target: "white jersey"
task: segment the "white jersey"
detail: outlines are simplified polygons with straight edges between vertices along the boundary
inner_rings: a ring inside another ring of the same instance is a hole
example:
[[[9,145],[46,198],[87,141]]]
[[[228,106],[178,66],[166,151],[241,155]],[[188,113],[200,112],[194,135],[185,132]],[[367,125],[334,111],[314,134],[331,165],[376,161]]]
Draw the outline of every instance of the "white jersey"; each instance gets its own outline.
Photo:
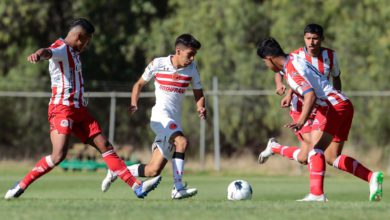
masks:
[[[80,108],[83,104],[83,99],[84,89],[82,73],[82,67],[79,55],[79,53],[74,50],[70,46],[65,43],[63,39],[58,39],[48,48],[52,51],[52,56],[49,61],[49,70],[51,78],[51,82],[52,96],[49,104],[71,106],[69,107]]]
[[[180,124],[181,118],[182,101],[187,88],[191,85],[193,89],[202,89],[200,78],[195,62],[192,62],[189,66],[179,69],[177,69],[172,65],[171,56],[165,57],[155,58],[146,68],[142,76],[145,81],[150,81],[153,77],[154,79],[156,102],[152,110],[151,121],[159,121],[165,118],[171,118]]]

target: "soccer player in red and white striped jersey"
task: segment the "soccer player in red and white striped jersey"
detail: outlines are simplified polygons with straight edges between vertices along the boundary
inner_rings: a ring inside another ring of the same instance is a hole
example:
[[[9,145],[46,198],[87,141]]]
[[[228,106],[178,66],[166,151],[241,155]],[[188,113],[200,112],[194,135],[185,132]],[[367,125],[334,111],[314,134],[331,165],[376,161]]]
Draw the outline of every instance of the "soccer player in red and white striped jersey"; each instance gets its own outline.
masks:
[[[343,143],[347,140],[353,117],[353,106],[349,99],[331,85],[326,77],[308,61],[295,53],[286,56],[280,46],[275,39],[269,38],[258,45],[258,54],[269,68],[276,72],[282,71],[286,80],[289,85],[303,100],[302,110],[297,120],[285,126],[299,131],[307,121],[315,108],[315,113],[312,117],[313,121],[310,134],[310,151],[304,155],[308,160],[310,175],[310,194],[301,201],[326,201],[323,191],[323,182],[325,171],[325,153],[327,156],[327,162],[344,171],[349,172],[358,177],[369,182],[370,188],[370,201],[381,200],[383,175],[381,172],[372,172],[350,157],[341,154]],[[300,154],[297,148],[282,146],[274,141],[274,139],[270,139],[269,143],[266,149],[260,156],[261,163],[265,161],[268,157],[274,153],[284,154],[284,151],[288,152],[290,158],[295,157]]]
[[[160,174],[169,159],[171,158],[173,171],[174,185],[171,195],[172,199],[180,199],[194,196],[197,192],[197,188],[187,188],[182,179],[184,171],[184,159],[186,150],[188,146],[188,141],[183,133],[181,123],[182,101],[186,90],[191,85],[195,99],[198,114],[201,119],[206,119],[205,99],[203,92],[199,73],[194,58],[201,46],[200,42],[195,39],[191,34],[182,34],[176,39],[175,46],[175,54],[154,59],[146,68],[140,79],[133,86],[131,98],[130,112],[133,113],[138,109],[138,99],[142,88],[150,81],[154,79],[156,101],[152,111],[150,126],[156,135],[152,148],[152,156],[151,161],[147,164],[137,164],[129,167],[129,170],[136,176],[155,176]],[[115,180],[115,176],[109,171],[102,183],[102,191],[107,191],[111,183]]]
[[[159,176],[143,182],[140,181],[129,172],[124,162],[116,154],[113,147],[103,135],[100,127],[98,123],[90,114],[86,107],[86,103],[84,99],[84,83],[82,73],[82,67],[80,57],[80,53],[84,51],[92,39],[94,27],[87,19],[79,18],[72,21],[69,31],[65,39],[58,39],[49,48],[41,48],[26,58],[30,63],[36,63],[42,60],[49,60],[49,69],[51,81],[52,94],[49,105],[48,118],[50,125],[50,136],[52,144],[52,153],[41,158],[35,166],[25,177],[6,193],[5,199],[11,199],[18,198],[27,188],[31,184],[40,177],[51,171],[57,165],[66,157],[70,135],[73,134],[83,142],[91,145],[99,151],[108,167],[112,170],[127,184],[132,188],[137,197],[142,198],[146,196],[148,192],[154,189],[161,180]]]

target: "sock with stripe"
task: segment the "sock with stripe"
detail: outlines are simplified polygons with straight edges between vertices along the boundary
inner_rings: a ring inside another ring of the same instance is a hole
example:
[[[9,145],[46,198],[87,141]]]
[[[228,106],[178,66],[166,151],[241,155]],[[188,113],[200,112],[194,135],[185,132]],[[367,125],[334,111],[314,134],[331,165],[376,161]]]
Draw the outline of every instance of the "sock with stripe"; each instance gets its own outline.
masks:
[[[117,175],[127,184],[131,187],[134,188],[134,183],[135,185],[135,182],[138,187],[141,183],[140,181],[135,178],[127,168],[124,162],[118,156],[113,149],[108,151],[102,154],[103,159],[107,165],[109,169],[115,173]]]
[[[353,158],[346,155],[341,155],[336,158],[336,159],[333,164],[333,166],[343,171],[350,173],[355,176],[367,182],[369,182],[371,178],[371,176],[373,172],[361,164],[356,160]]]
[[[174,153],[172,157],[172,164],[173,172],[174,184],[176,189],[181,189],[184,187],[183,184],[182,179],[184,171],[184,160],[185,154],[180,152],[174,152]]]
[[[309,152],[308,162],[308,166],[310,175],[310,193],[316,195],[321,195],[324,193],[323,188],[324,182],[325,168],[325,158],[322,150],[316,149],[314,149]]]
[[[53,169],[54,165],[50,155],[49,156],[45,156],[40,159],[36,164],[32,170],[24,177],[24,179],[19,182],[19,186],[23,189],[25,189],[37,179],[49,172]]]

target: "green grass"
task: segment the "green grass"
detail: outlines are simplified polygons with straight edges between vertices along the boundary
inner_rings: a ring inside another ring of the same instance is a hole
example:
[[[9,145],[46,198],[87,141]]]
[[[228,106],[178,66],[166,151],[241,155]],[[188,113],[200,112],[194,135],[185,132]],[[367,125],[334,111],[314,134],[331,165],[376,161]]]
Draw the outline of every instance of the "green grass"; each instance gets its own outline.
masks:
[[[197,196],[186,200],[174,201],[170,199],[172,181],[171,174],[163,173],[163,180],[157,189],[144,200],[137,199],[133,193],[123,182],[117,181],[108,193],[101,193],[100,188],[100,180],[106,175],[102,171],[93,173],[87,172],[76,173],[70,172],[63,172],[59,169],[45,176],[35,183],[17,200],[7,201],[0,199],[0,219],[13,219],[40,220],[53,219],[57,220],[66,219],[96,220],[101,219],[109,220],[130,219],[165,219],[169,220],[180,219],[192,220],[197,219],[258,219],[281,219],[313,219],[317,220],[328,219],[336,220],[341,219],[389,219],[390,213],[390,196],[390,189],[384,188],[384,199],[380,202],[368,202],[368,187],[367,183],[345,175],[328,176],[326,180],[326,192],[330,201],[326,203],[300,203],[294,201],[303,197],[308,191],[308,180],[306,175],[293,177],[279,176],[244,175],[228,173],[187,173],[186,178],[190,185],[198,188],[199,192]],[[237,201],[233,202],[226,199],[226,188],[233,179],[245,179],[252,185],[254,193],[251,201]],[[3,197],[7,189],[24,175],[25,170],[8,170],[0,168],[0,192]]]

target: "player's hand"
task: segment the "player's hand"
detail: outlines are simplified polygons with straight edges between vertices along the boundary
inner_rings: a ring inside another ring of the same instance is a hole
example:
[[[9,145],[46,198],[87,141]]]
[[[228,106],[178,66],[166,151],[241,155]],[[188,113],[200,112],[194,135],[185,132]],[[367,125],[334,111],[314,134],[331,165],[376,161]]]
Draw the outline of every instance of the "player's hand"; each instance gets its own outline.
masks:
[[[282,108],[286,108],[290,106],[291,100],[291,96],[287,95],[286,96],[282,98],[280,105]]]
[[[281,96],[281,95],[285,94],[286,88],[287,87],[283,84],[279,85],[278,85],[275,91],[276,94]]]
[[[38,62],[39,60],[40,62],[40,56],[36,53],[34,53],[30,55],[27,57],[27,59],[30,63],[34,63],[33,64]]]
[[[298,122],[294,123],[296,122],[294,122],[284,125],[285,128],[289,128],[293,130],[295,132],[299,131],[303,126],[303,123]]]
[[[202,107],[198,107],[197,111],[199,115],[199,117],[203,120],[205,120],[207,117],[207,112],[206,108]]]
[[[128,108],[129,113],[132,114],[136,112],[138,108],[136,107],[138,106],[132,105],[131,104]]]

